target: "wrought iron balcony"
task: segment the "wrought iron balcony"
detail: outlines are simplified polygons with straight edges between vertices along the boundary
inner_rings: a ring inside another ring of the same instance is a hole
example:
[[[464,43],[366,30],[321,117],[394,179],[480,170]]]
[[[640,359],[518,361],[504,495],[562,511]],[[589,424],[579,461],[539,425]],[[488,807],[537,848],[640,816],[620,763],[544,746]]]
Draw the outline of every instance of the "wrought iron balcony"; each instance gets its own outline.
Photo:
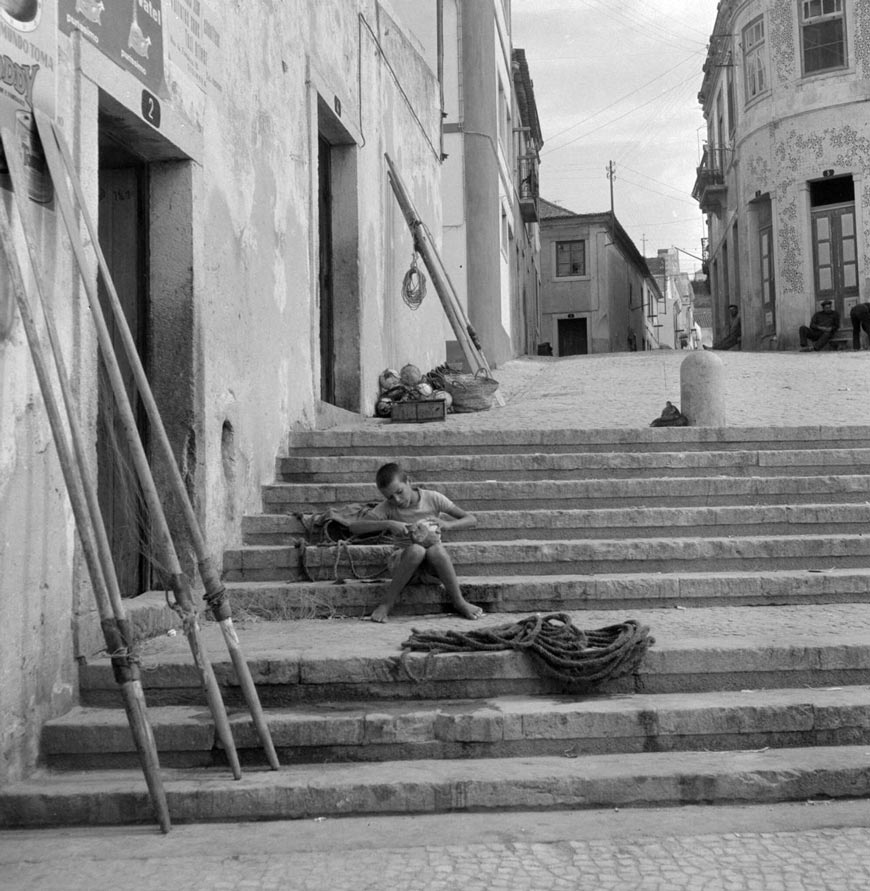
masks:
[[[720,213],[727,193],[727,186],[725,182],[725,170],[727,163],[727,155],[731,150],[726,147],[705,145],[701,162],[697,169],[696,180],[692,195],[698,202],[703,213]]]
[[[522,156],[518,159],[518,188],[521,217],[525,223],[538,222],[538,208],[537,204],[539,195],[538,164],[536,157]]]

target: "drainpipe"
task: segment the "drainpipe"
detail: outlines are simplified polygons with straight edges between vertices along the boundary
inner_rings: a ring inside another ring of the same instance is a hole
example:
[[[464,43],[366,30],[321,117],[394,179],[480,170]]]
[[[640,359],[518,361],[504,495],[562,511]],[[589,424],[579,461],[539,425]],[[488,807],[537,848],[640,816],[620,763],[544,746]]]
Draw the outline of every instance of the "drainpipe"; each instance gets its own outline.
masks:
[[[437,0],[436,6],[437,56],[437,76],[439,87],[439,93],[440,111],[443,125],[439,128],[440,138],[439,152],[442,164],[444,160],[444,144],[443,121],[446,116],[445,110],[444,91],[444,37],[443,14],[443,0]]]

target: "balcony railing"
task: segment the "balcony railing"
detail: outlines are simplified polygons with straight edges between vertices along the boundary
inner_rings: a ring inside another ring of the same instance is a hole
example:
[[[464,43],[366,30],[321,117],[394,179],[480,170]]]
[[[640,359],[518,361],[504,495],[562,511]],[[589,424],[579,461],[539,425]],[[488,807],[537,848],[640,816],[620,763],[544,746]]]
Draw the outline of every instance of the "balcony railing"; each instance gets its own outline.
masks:
[[[697,169],[696,181],[693,190],[693,198],[699,202],[702,212],[707,213],[717,213],[721,211],[727,192],[727,187],[725,183],[725,171],[728,161],[728,155],[731,150],[726,147],[705,145],[701,162]]]
[[[538,167],[537,159],[533,157],[519,157],[518,162],[518,186],[520,210],[523,221],[529,223],[538,221],[538,209],[537,205],[539,194]]]

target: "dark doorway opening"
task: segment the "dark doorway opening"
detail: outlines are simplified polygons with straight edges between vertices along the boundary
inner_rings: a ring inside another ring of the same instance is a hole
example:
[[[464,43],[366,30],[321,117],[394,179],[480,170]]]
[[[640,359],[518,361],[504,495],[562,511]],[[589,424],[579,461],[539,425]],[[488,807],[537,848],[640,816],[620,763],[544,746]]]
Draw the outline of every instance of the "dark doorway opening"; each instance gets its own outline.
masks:
[[[331,404],[336,404],[336,385],[335,364],[336,360],[335,335],[334,275],[332,218],[333,212],[331,149],[330,143],[321,136],[318,143],[318,159],[319,245],[319,276],[318,281],[320,309],[320,354],[321,372],[320,391],[322,400]]]
[[[99,178],[98,233],[101,246],[130,330],[148,375],[147,323],[149,314],[148,256],[149,222],[148,167],[101,128]],[[146,554],[148,548],[147,530],[140,507],[140,490],[112,391],[100,360],[98,427],[98,496],[110,543],[121,592],[124,597],[136,596],[149,588]],[[104,284],[100,276],[100,298],[128,396],[136,414],[140,436],[147,442],[147,425]]]
[[[832,177],[810,183],[810,198],[812,207],[816,207],[854,202],[854,182],[851,175],[836,177]]]
[[[588,353],[587,318],[567,318],[558,320],[558,356],[579,355],[584,355]]]

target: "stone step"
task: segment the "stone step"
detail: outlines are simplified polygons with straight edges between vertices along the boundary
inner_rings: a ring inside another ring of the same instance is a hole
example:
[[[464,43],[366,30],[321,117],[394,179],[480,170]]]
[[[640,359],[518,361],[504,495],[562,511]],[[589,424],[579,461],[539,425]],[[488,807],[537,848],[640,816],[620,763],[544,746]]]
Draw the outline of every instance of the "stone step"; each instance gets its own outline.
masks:
[[[398,703],[321,704],[268,710],[266,720],[281,763],[365,762],[422,759],[498,758],[561,755],[569,757],[622,753],[712,750],[725,751],[766,747],[861,745],[870,744],[870,686],[819,689],[752,690],[696,694],[641,694],[577,698],[516,696],[468,701],[458,700]],[[76,708],[43,726],[42,749],[48,768],[87,770],[138,766],[138,756],[123,709]],[[205,767],[225,762],[208,708],[194,706],[152,707],[148,713],[163,767]],[[242,763],[266,765],[257,733],[247,712],[237,711],[229,717],[234,738]]]
[[[780,604],[840,604],[866,601],[870,590],[870,567],[850,570],[740,571],[718,573],[694,572],[528,576],[463,576],[460,580],[465,597],[489,613],[547,612],[598,609],[636,609],[666,607],[743,606],[770,606]],[[350,577],[340,582],[235,582],[226,585],[234,609],[239,616],[267,620],[290,620],[304,618],[344,618],[368,616],[384,598],[387,582],[362,582]],[[408,585],[393,612],[393,616],[412,616],[451,611],[443,588],[437,585]]]
[[[163,769],[162,774],[171,816],[175,822],[236,821],[409,813],[436,813],[462,811],[568,809],[722,803],[767,803],[870,795],[870,754],[866,745],[717,752],[687,752],[598,755],[581,758],[558,756],[456,760],[423,760],[285,767],[279,771],[249,770],[236,782],[225,768]],[[0,789],[0,824],[5,828],[33,826],[154,823],[153,813],[141,771],[132,769],[61,774],[43,771],[23,782]]]
[[[299,456],[335,456],[412,454],[419,455],[482,454],[633,451],[644,452],[659,451],[720,450],[870,448],[870,426],[740,427],[569,429],[535,429],[463,431],[451,429],[450,424],[440,425],[435,436],[430,425],[409,426],[372,421],[365,428],[301,432],[289,436],[290,453]]]
[[[870,536],[852,534],[831,536],[796,535],[788,536],[750,536],[719,538],[684,537],[645,539],[529,540],[444,543],[458,575],[589,574],[605,573],[698,571],[701,566],[709,572],[823,568],[863,568],[870,562]],[[302,549],[292,546],[253,546],[224,552],[223,576],[227,581],[332,580],[338,577],[373,578],[385,576],[387,556],[394,550],[392,545],[344,545],[336,546],[307,546]]]
[[[346,455],[319,457],[292,455],[276,460],[278,481],[314,484],[372,482],[379,466],[391,461],[399,462],[415,481],[568,479],[629,478],[651,475],[658,477],[715,476],[755,476],[866,473],[870,464],[870,448],[781,449],[772,450],[721,450],[665,452],[523,453],[478,455],[470,454],[379,456]]]
[[[565,693],[564,685],[540,673],[526,655],[513,651],[476,651],[441,655],[411,654],[402,659],[402,645],[414,628],[461,631],[513,623],[504,616],[488,615],[474,624],[454,616],[440,615],[421,618],[392,617],[385,626],[353,619],[239,622],[237,628],[241,645],[265,707],[281,707],[303,702],[353,702],[379,700],[468,699],[484,697]],[[649,627],[656,643],[646,654],[639,676],[644,693],[661,693],[861,685],[870,685],[870,606],[866,603],[795,606],[639,610],[635,611],[593,610],[569,613],[575,625],[584,629],[605,628],[631,617]],[[178,635],[150,640],[142,650],[142,681],[149,706],[202,704],[204,700],[185,637]],[[102,656],[79,666],[82,705],[120,707],[121,700],[109,660]],[[227,704],[233,708],[244,705],[219,629],[213,622],[203,626],[203,644],[212,661]],[[635,678],[622,678],[595,688],[602,693],[637,693]]]
[[[813,503],[866,503],[870,484],[870,475],[864,474],[752,477],[664,477],[637,479],[470,481],[433,482],[428,488],[442,492],[467,511],[519,509],[525,510],[566,508],[577,509],[658,506],[690,506]],[[353,503],[376,502],[380,498],[373,483],[321,484],[276,483],[262,486],[264,513],[316,513]]]
[[[534,510],[483,510],[474,512],[478,523],[473,529],[450,532],[451,541],[500,540],[551,538],[605,538],[697,536],[710,533],[717,537],[751,535],[760,525],[768,535],[807,534],[858,534],[870,528],[870,502],[856,504],[795,504],[701,507],[618,508]],[[259,514],[244,517],[242,523],[243,545],[286,545],[305,535],[303,523],[296,514]]]

